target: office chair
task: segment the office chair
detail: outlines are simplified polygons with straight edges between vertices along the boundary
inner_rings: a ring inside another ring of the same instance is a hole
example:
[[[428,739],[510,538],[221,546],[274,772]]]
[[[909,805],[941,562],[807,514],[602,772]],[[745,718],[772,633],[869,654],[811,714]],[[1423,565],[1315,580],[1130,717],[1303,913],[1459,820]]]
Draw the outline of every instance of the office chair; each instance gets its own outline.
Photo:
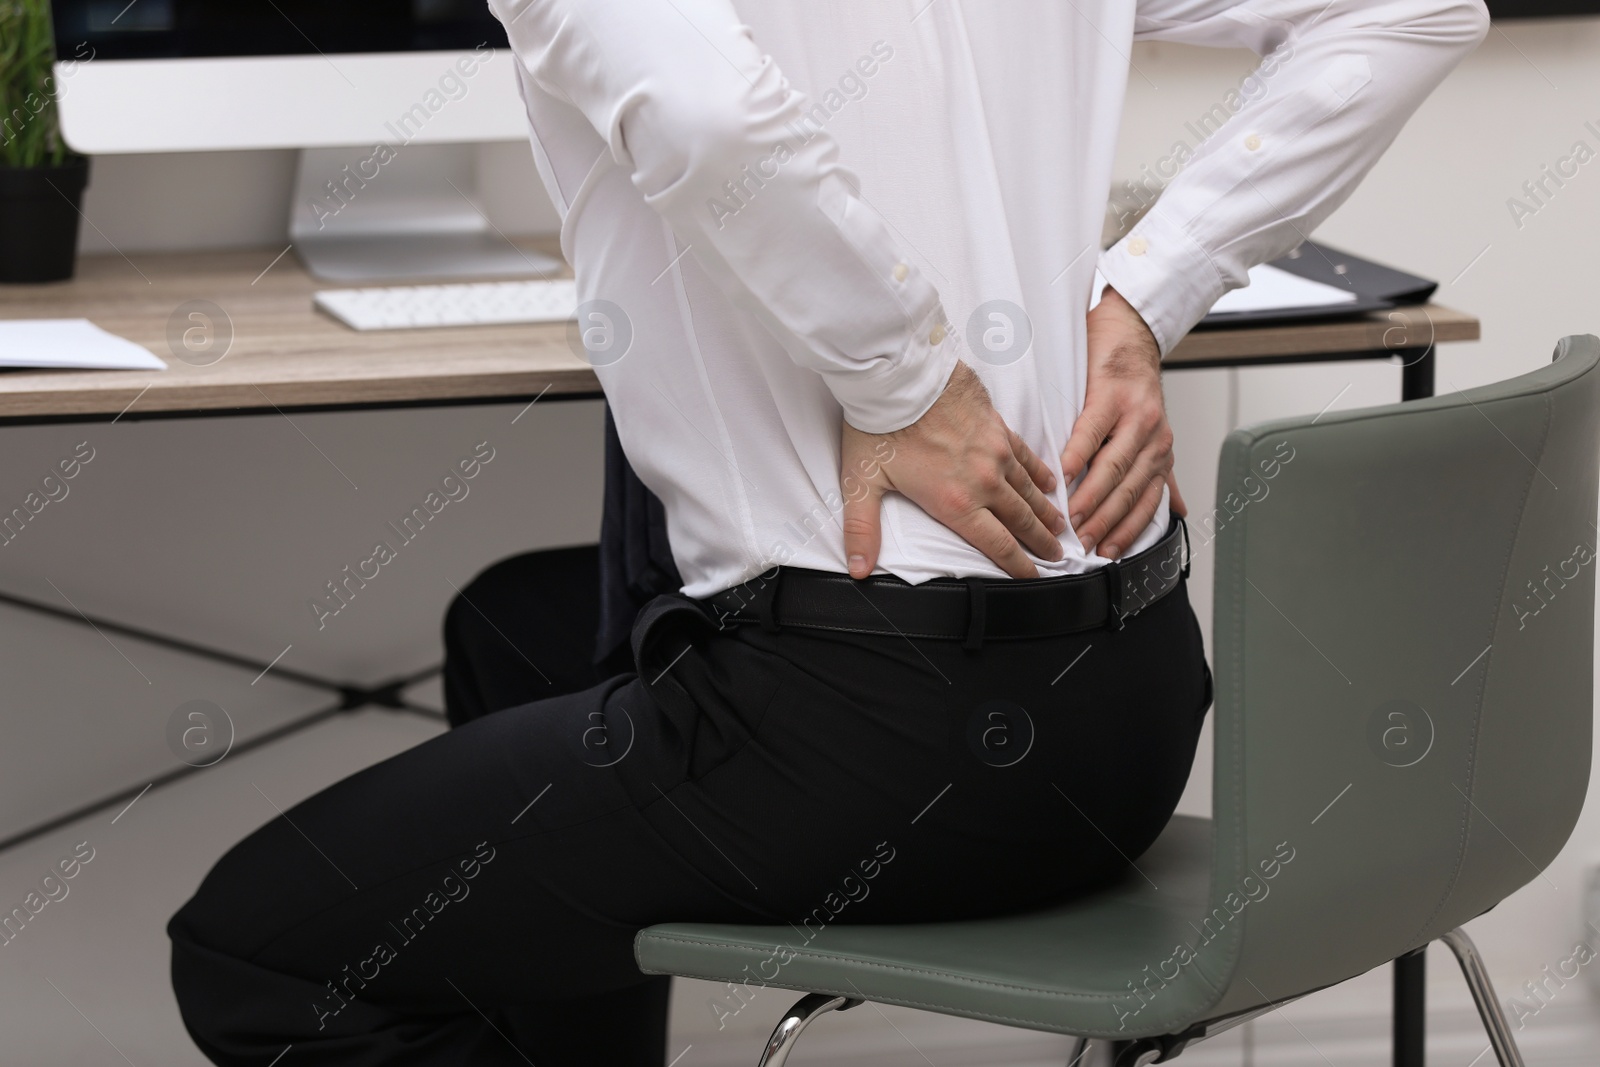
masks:
[[[1583,804],[1591,757],[1597,483],[1600,463],[1600,337],[1563,338],[1550,365],[1498,384],[1420,401],[1266,423],[1232,432],[1222,447],[1215,514],[1191,518],[1197,555],[1214,554],[1215,767],[1212,820],[1178,816],[1117,884],[1048,909],[971,921],[893,925],[774,926],[668,923],[641,930],[634,948],[642,971],[804,991],[767,1042],[760,1067],[782,1067],[802,1030],[820,1014],[871,1000],[1074,1036],[1072,1063],[1088,1052],[1119,1067],[1168,1061],[1188,1045],[1441,939],[1456,953],[1502,1067],[1522,1063],[1480,958],[1461,926],[1539,875],[1567,840]]]

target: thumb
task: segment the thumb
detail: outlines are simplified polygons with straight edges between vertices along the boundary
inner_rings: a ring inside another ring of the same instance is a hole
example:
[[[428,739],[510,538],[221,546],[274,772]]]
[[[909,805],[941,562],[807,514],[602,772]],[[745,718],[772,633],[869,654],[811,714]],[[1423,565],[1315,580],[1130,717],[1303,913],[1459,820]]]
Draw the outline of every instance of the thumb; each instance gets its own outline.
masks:
[[[871,437],[845,423],[842,443],[840,488],[843,497],[842,522],[844,549],[850,575],[858,579],[868,577],[876,565],[881,545],[881,499],[887,487],[884,472],[874,457]]]
[[[881,501],[884,490],[878,486],[857,478],[844,504],[842,519],[845,552],[850,575],[854,578],[864,578],[871,574],[876,565],[881,543]]]

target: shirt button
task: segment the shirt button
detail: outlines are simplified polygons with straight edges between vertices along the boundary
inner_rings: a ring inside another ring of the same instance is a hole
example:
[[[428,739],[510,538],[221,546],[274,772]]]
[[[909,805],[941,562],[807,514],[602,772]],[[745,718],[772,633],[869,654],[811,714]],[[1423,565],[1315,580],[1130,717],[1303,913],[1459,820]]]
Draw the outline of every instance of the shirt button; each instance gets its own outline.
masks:
[[[1262,142],[1260,137],[1255,134],[1251,134],[1246,138],[1244,143],[1247,149],[1251,151],[1258,150],[1261,146]]]
[[[941,323],[935,325],[930,332],[928,338],[930,345],[938,346],[946,338],[946,330],[944,325]]]
[[[1136,256],[1141,256],[1145,254],[1148,248],[1148,241],[1142,236],[1134,236],[1129,239],[1127,243],[1127,251],[1129,255]]]
[[[905,281],[909,273],[908,264],[901,262],[895,265],[892,272],[893,277],[897,282],[901,282]]]

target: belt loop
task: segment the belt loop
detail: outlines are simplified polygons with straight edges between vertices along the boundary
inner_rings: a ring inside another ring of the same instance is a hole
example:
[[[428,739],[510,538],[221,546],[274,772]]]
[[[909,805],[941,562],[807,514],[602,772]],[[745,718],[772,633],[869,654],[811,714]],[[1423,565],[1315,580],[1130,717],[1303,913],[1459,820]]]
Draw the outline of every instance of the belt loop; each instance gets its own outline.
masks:
[[[1192,549],[1190,545],[1189,536],[1186,523],[1183,517],[1174,515],[1181,528],[1183,541],[1181,577],[1187,579],[1190,573],[1192,558]]]
[[[765,632],[775,633],[781,630],[776,615],[776,604],[781,568],[775,565],[770,571],[758,576],[762,582],[756,597],[756,605],[761,627]]]
[[[1121,569],[1119,562],[1113,559],[1103,569],[1106,575],[1107,607],[1106,628],[1117,632],[1125,627],[1121,609],[1123,596]]]
[[[981,648],[986,626],[986,584],[983,578],[970,576],[965,579],[969,595],[969,613],[967,633],[963,645],[967,651],[977,651]]]

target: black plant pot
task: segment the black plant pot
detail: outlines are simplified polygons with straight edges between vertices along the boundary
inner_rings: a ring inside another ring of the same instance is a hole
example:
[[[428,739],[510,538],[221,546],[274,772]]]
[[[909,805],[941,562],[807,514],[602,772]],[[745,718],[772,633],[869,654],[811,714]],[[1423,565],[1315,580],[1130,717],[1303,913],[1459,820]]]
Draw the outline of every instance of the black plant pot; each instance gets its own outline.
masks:
[[[41,283],[68,279],[74,274],[82,194],[89,181],[89,158],[79,156],[62,165],[25,168],[0,166],[0,283]]]

